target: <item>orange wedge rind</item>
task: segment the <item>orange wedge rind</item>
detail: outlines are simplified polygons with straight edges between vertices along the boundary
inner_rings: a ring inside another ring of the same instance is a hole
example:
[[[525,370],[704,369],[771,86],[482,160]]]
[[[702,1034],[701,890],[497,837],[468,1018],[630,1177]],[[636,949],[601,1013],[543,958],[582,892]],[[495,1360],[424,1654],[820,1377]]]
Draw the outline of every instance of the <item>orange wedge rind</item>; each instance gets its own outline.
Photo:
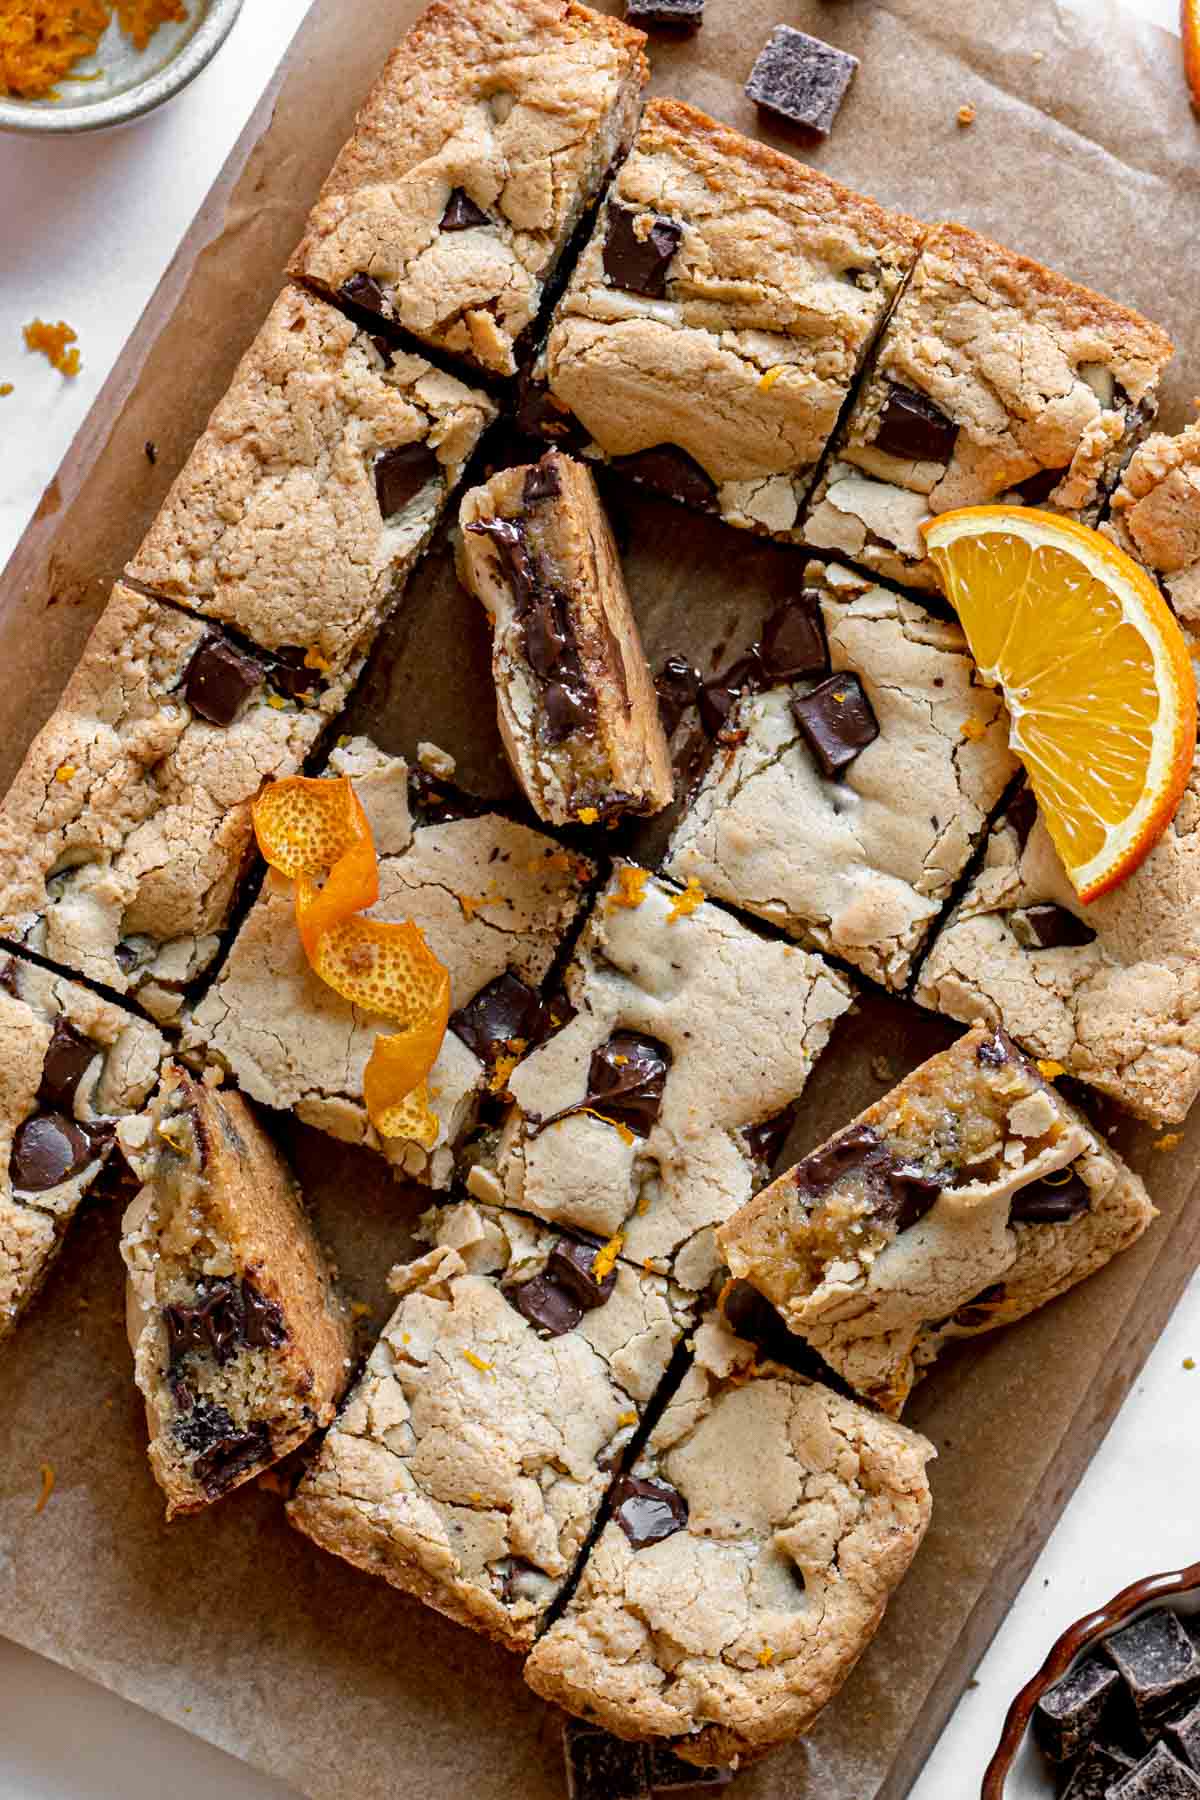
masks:
[[[1187,642],[1152,578],[1116,545],[1075,521],[1029,508],[986,506],[945,513],[922,523],[925,539],[984,681],[1001,689],[1011,715],[1010,742],[1026,769],[1052,841],[1081,900],[1089,902],[1126,879],[1147,855],[1173,816],[1189,777],[1196,743],[1196,682]]]
[[[1200,0],[1181,0],[1181,30],[1183,45],[1184,69],[1193,107],[1196,111],[1200,113]]]

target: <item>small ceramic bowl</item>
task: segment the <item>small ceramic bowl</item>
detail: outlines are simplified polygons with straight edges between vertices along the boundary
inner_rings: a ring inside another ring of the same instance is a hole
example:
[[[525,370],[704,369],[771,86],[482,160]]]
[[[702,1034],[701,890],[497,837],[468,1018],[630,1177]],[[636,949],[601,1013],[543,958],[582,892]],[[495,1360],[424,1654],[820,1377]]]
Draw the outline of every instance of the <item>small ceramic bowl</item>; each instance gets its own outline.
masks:
[[[1052,1800],[1054,1784],[1051,1768],[1037,1748],[1030,1723],[1039,1698],[1070,1669],[1079,1657],[1099,1640],[1144,1613],[1167,1604],[1182,1614],[1200,1613],[1200,1562],[1179,1571],[1155,1575],[1130,1585],[1102,1607],[1069,1627],[1056,1642],[1039,1671],[1015,1698],[1009,1710],[1000,1743],[984,1775],[980,1800]]]
[[[226,38],[241,9],[242,0],[186,0],[186,21],[162,23],[142,52],[120,31],[115,14],[94,56],[81,60],[75,72],[88,80],[60,79],[57,99],[0,99],[0,130],[37,134],[60,134],[94,130],[126,122],[152,110],[181,90],[203,69]]]

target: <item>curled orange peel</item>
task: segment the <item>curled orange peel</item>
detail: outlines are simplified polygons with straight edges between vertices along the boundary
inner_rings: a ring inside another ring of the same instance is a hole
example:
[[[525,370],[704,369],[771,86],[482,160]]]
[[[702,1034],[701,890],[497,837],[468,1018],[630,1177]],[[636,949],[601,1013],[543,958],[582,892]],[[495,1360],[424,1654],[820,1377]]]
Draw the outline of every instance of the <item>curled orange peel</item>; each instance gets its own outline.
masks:
[[[448,1025],[450,977],[414,923],[378,921],[361,916],[379,897],[378,865],[370,825],[350,780],[291,777],[268,784],[252,804],[252,819],[260,851],[270,866],[295,882],[295,914],[303,948],[314,973],[343,998],[372,1013],[396,1020],[403,1027],[398,1033],[378,1037],[364,1075],[364,1100],[370,1120],[382,1137],[408,1137],[432,1149],[439,1125],[430,1104],[425,1081],[438,1055]]]

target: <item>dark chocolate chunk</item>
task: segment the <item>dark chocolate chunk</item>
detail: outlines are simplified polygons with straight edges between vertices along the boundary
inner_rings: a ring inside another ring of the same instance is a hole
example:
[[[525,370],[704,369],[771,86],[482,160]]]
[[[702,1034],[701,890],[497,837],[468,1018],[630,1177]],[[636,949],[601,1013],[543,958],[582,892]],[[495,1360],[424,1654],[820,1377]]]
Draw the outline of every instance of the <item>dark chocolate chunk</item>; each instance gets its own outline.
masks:
[[[451,193],[440,221],[441,231],[454,232],[486,225],[492,223],[487,213],[480,208],[461,187],[456,187]]]
[[[667,1745],[652,1743],[646,1746],[650,1784],[653,1796],[683,1796],[701,1790],[710,1790],[726,1786],[732,1779],[733,1772],[730,1768],[702,1767],[683,1760]]]
[[[243,1345],[243,1310],[241,1297],[233,1283],[228,1280],[198,1282],[195,1299],[187,1304],[175,1304],[164,1307],[163,1314],[168,1346],[168,1366],[172,1371],[193,1351],[212,1355],[219,1366],[224,1366]]]
[[[676,729],[685,710],[698,701],[701,685],[700,673],[681,656],[673,655],[666,659],[655,677],[655,687],[658,698],[660,718],[665,735],[670,738]]]
[[[670,1484],[657,1478],[643,1478],[630,1474],[619,1478],[613,1488],[613,1515],[635,1550],[667,1538],[686,1526],[689,1511],[684,1497]]]
[[[532,669],[544,679],[553,677],[574,644],[564,596],[554,591],[541,591],[531,598],[524,613],[523,630],[525,655]]]
[[[577,1009],[564,993],[559,991],[544,1003],[541,1016],[531,1039],[530,1049],[547,1041],[568,1024],[577,1014]]]
[[[124,973],[128,974],[136,967],[141,959],[138,948],[133,942],[122,940],[115,945],[114,956],[118,965]]]
[[[996,1283],[984,1288],[968,1303],[957,1310],[952,1316],[952,1322],[964,1328],[975,1328],[989,1325],[993,1320],[996,1312],[1005,1300],[1006,1292],[1004,1284]]]
[[[1107,1789],[1107,1800],[1200,1800],[1200,1778],[1175,1757],[1164,1743],[1160,1743],[1127,1774]]]
[[[682,35],[694,33],[702,26],[704,0],[626,0],[625,21],[638,29]]]
[[[514,599],[519,610],[529,603],[537,588],[537,570],[529,549],[524,531],[518,522],[499,517],[492,517],[475,521],[467,525],[467,531],[488,537],[496,547],[502,572],[513,591]]]
[[[433,479],[442,479],[441,465],[433,450],[422,441],[393,447],[383,452],[375,459],[374,468],[375,489],[381,517],[386,520],[400,511]]]
[[[384,335],[372,333],[370,337],[370,341],[387,369],[391,369],[394,363],[395,347]]]
[[[101,1046],[80,1032],[65,1019],[59,1018],[55,1024],[51,1040],[44,1057],[38,1099],[43,1107],[70,1115],[73,1111],[79,1083],[96,1056],[101,1053]]]
[[[762,666],[757,650],[753,649],[730,665],[725,671],[702,684],[699,696],[699,714],[702,727],[709,737],[716,738],[726,729],[729,717],[741,696],[761,686],[763,675]]]
[[[550,683],[543,691],[543,732],[547,741],[553,743],[560,742],[577,730],[589,731],[595,722],[595,700],[590,688],[580,681],[561,678]]]
[[[919,391],[898,385],[892,385],[882,411],[873,448],[907,461],[947,464],[952,456],[959,428],[933,401]]]
[[[503,1286],[505,1297],[540,1333],[556,1338],[579,1325],[584,1309],[576,1297],[544,1272],[524,1281]]]
[[[58,1111],[47,1111],[36,1114],[22,1123],[14,1134],[10,1162],[10,1180],[15,1191],[25,1193],[44,1193],[76,1175],[102,1154],[106,1134],[91,1130]]]
[[[1172,1751],[1193,1770],[1200,1772],[1200,1704],[1181,1717],[1175,1719],[1165,1728],[1164,1737]]]
[[[791,709],[810,750],[824,775],[831,779],[838,777],[861,752],[879,736],[878,724],[858,677],[849,672],[843,672],[823,682],[806,694],[793,694]]]
[[[561,481],[552,453],[527,469],[522,490],[523,504],[531,505],[545,498],[558,497],[561,493]]]
[[[772,1361],[843,1391],[845,1385],[828,1368],[821,1357],[801,1338],[790,1331],[776,1308],[749,1281],[734,1279],[727,1283],[720,1296],[720,1309],[729,1326],[737,1335],[755,1346],[760,1360]]]
[[[217,1403],[206,1400],[196,1401],[185,1383],[179,1382],[174,1389],[176,1401],[183,1415],[172,1423],[172,1433],[183,1448],[198,1454],[208,1450],[223,1439],[235,1435],[234,1422],[227,1409]]]
[[[656,216],[648,221],[645,214],[613,202],[609,207],[603,257],[605,273],[616,288],[651,298],[664,298],[668,267],[678,248],[682,237],[682,226],[672,219]]]
[[[215,1499],[253,1466],[271,1460],[272,1448],[269,1430],[265,1423],[258,1422],[242,1433],[233,1432],[220,1438],[208,1449],[194,1459],[191,1473],[210,1499]]]
[[[820,598],[815,590],[804,590],[798,597],[788,602],[771,614],[763,629],[759,652],[764,671],[772,680],[783,680],[826,671],[829,665],[828,651]]]
[[[269,1299],[249,1280],[243,1280],[241,1288],[243,1308],[243,1331],[245,1343],[250,1347],[276,1349],[286,1342],[288,1335],[282,1311],[277,1303]],[[222,1113],[223,1127],[227,1122]]]
[[[1051,1224],[1068,1222],[1090,1211],[1091,1194],[1081,1176],[1072,1168],[1035,1181],[1018,1190],[1013,1198],[1010,1211],[1010,1223]]]
[[[270,683],[282,696],[299,701],[306,699],[316,691],[320,682],[320,672],[307,664],[308,650],[303,646],[284,645],[274,651],[270,672]]]
[[[755,61],[744,91],[758,106],[823,139],[827,137],[860,62],[856,57],[789,25],[778,25]]]
[[[1083,1658],[1064,1676],[1044,1693],[1035,1710],[1033,1721],[1034,1735],[1044,1754],[1054,1762],[1067,1762],[1078,1756],[1097,1733],[1121,1691],[1121,1682],[1116,1670],[1095,1655]]]
[[[0,966],[0,986],[14,998],[19,998],[17,967],[15,959],[8,955]]]
[[[594,1268],[597,1252],[603,1247],[600,1239],[584,1241],[563,1237],[556,1241],[549,1254],[546,1267],[546,1274],[574,1296],[583,1310],[593,1310],[606,1303],[615,1288],[617,1276],[615,1265],[602,1279],[597,1279]]]
[[[668,1071],[672,1060],[671,1051],[658,1040],[629,1031],[616,1031],[593,1052],[589,1068],[588,1091],[585,1104],[611,1121],[622,1124],[639,1136],[647,1137],[659,1115]]]
[[[850,1128],[832,1141],[809,1154],[793,1169],[793,1179],[797,1187],[819,1192],[830,1187],[843,1175],[866,1164],[882,1147],[877,1133],[869,1126],[862,1125]]]
[[[492,811],[492,806],[449,785],[419,766],[409,768],[409,792],[410,804],[422,823],[433,824],[483,816]]]
[[[523,1557],[513,1555],[492,1565],[494,1570],[502,1576],[501,1601],[508,1606],[519,1600],[544,1600],[547,1592],[548,1579],[544,1571]]]
[[[630,1743],[588,1725],[570,1719],[564,1729],[564,1751],[567,1779],[567,1800],[650,1800],[645,1746],[640,1743]]]
[[[1031,788],[1024,783],[1007,804],[1004,817],[1007,824],[1017,836],[1019,849],[1023,851],[1038,816],[1036,800]]]
[[[677,501],[704,511],[715,510],[717,487],[704,469],[685,450],[674,444],[664,443],[635,453],[612,457],[610,467],[625,477]]]
[[[871,1126],[855,1126],[799,1162],[792,1174],[799,1195],[817,1198],[847,1173],[863,1171],[871,1218],[902,1233],[916,1223],[933,1207],[945,1184],[940,1178],[898,1160]]]
[[[1103,1744],[1090,1744],[1071,1772],[1069,1780],[1062,1792],[1062,1800],[1106,1800],[1111,1785],[1134,1767],[1134,1758],[1119,1748]]]
[[[1009,913],[1009,923],[1015,938],[1022,947],[1031,950],[1088,945],[1096,939],[1096,932],[1067,908],[1051,903],[1041,903]]]
[[[541,1023],[542,1003],[537,993],[510,972],[506,971],[475,993],[472,999],[449,1016],[448,1027],[488,1068],[493,1068],[500,1054],[508,1052],[515,1039],[526,1049],[536,1042]]]
[[[1023,503],[1032,506],[1040,506],[1049,496],[1068,472],[1068,466],[1055,469],[1039,470],[1014,485],[1011,492],[1020,496]]]
[[[386,318],[391,317],[391,310],[382,287],[370,276],[364,273],[356,273],[338,288],[337,298],[347,304]]]
[[[245,701],[260,687],[267,675],[267,667],[262,661],[242,651],[220,633],[209,631],[201,640],[187,665],[183,684],[185,696],[192,709],[213,724],[224,727],[232,724]]]
[[[1175,1614],[1161,1607],[1149,1612],[1103,1641],[1105,1653],[1123,1677],[1142,1720],[1153,1720],[1200,1694],[1200,1654]]]
[[[549,440],[557,444],[585,444],[588,436],[572,413],[526,370],[518,379],[515,418],[517,429],[528,437]]]
[[[797,1108],[794,1102],[772,1117],[742,1129],[742,1135],[751,1156],[768,1168],[774,1163],[781,1150],[793,1123]]]
[[[1013,1058],[1016,1051],[1012,1041],[1002,1029],[997,1027],[986,1037],[982,1039],[976,1050],[976,1059],[981,1065],[998,1068],[1006,1066]]]
[[[936,1202],[945,1185],[938,1178],[925,1175],[919,1168],[911,1168],[889,1159],[888,1163],[876,1165],[871,1171],[871,1217],[880,1223],[894,1225],[897,1232],[904,1232],[920,1221]]]

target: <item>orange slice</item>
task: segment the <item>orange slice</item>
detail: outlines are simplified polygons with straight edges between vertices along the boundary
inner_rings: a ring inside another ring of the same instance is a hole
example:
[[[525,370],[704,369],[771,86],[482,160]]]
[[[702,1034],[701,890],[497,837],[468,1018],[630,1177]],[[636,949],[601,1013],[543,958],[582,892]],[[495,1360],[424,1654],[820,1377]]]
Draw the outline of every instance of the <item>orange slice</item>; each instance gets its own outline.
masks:
[[[1200,0],[1181,0],[1181,26],[1183,45],[1184,69],[1194,109],[1200,113]]]
[[[959,617],[983,681],[1000,688],[1010,711],[1010,744],[1026,767],[1041,813],[1080,899],[1090,901],[1125,879],[1144,859],[1174,814],[1189,776],[1196,740],[1196,683],[1186,640],[1150,575],[1108,540],[1074,521],[1029,508],[985,506],[949,512],[922,523],[928,549]]]

